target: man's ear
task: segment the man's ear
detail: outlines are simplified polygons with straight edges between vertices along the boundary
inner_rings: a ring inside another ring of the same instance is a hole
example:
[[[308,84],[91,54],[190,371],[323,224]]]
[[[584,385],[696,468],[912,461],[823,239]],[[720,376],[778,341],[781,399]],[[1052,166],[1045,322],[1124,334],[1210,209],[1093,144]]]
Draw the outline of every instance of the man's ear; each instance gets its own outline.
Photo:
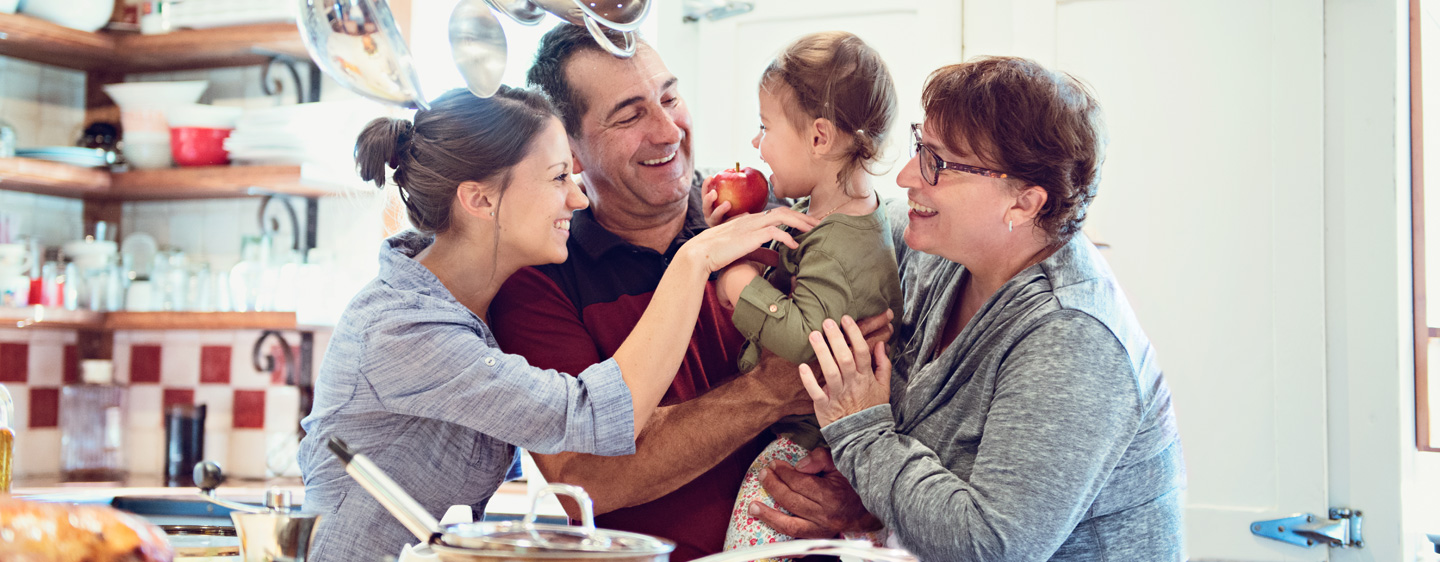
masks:
[[[812,123],[810,129],[810,136],[812,152],[817,155],[822,156],[828,155],[836,149],[836,144],[838,131],[835,126],[830,120],[823,118],[817,118]]]
[[[457,210],[471,216],[478,217],[484,220],[493,219],[499,204],[499,190],[486,182],[467,181],[461,183],[457,188],[455,204]]]
[[[571,174],[578,174],[582,172],[584,168],[579,157],[580,152],[580,148],[576,138],[570,137],[567,132],[567,138],[572,158],[572,165]]]

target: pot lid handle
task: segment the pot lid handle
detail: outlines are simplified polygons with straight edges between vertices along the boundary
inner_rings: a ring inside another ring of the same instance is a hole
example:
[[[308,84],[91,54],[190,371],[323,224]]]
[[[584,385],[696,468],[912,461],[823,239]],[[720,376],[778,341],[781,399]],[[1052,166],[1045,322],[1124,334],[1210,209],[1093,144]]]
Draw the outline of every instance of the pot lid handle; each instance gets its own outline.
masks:
[[[579,528],[585,537],[582,541],[582,545],[588,547],[608,547],[610,543],[609,539],[598,534],[594,525],[593,502],[582,487],[566,484],[550,484],[534,492],[530,509],[522,521],[522,526],[536,543],[548,548],[567,549],[574,545],[558,545],[543,537],[535,527],[539,505],[542,499],[551,495],[568,495],[579,504],[581,512],[581,524]]]

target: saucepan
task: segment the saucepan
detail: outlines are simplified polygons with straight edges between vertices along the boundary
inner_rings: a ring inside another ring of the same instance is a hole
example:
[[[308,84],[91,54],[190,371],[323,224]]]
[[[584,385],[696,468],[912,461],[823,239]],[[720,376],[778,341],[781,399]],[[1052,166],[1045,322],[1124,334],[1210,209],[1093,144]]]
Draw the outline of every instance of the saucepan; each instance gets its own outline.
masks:
[[[346,471],[444,562],[489,562],[527,560],[548,562],[605,560],[612,562],[666,562],[675,545],[672,541],[642,534],[594,528],[593,506],[587,494],[580,487],[552,483],[533,496],[531,511],[520,521],[461,523],[441,526],[431,515],[366,457],[353,451],[340,439],[332,437],[327,445],[346,465]],[[884,562],[916,562],[916,558],[907,551],[874,547],[866,541],[832,540],[796,540],[730,551],[701,558],[694,562],[742,562],[762,559],[814,555],[843,555]],[[569,495],[580,505],[582,518],[579,526],[536,523],[536,508],[544,497],[553,494]]]

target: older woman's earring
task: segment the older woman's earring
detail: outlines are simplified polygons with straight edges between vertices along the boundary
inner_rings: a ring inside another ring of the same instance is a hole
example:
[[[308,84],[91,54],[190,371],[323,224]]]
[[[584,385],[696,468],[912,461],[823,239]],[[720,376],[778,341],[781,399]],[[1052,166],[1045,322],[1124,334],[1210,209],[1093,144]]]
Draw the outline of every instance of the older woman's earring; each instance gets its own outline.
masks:
[[[493,217],[495,216],[495,212],[491,212],[490,211],[489,216]],[[1012,222],[1012,229],[1013,227],[1013,220]]]
[[[1009,232],[1013,232],[1013,219],[1011,219],[1008,224],[1008,226]]]

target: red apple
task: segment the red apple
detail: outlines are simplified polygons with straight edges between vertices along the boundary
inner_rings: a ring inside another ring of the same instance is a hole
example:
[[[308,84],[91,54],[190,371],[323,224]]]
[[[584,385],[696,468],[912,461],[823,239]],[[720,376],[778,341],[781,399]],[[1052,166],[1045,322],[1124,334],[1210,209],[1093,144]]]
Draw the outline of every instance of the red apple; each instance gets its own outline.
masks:
[[[765,209],[769,191],[768,183],[764,175],[759,171],[750,167],[741,168],[737,162],[735,169],[721,171],[712,177],[710,187],[718,196],[714,204],[717,208],[723,202],[730,202],[731,206],[724,218],[728,218],[745,213],[758,213]]]

